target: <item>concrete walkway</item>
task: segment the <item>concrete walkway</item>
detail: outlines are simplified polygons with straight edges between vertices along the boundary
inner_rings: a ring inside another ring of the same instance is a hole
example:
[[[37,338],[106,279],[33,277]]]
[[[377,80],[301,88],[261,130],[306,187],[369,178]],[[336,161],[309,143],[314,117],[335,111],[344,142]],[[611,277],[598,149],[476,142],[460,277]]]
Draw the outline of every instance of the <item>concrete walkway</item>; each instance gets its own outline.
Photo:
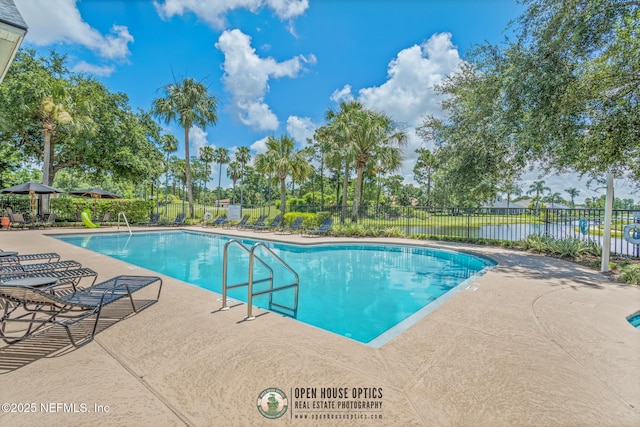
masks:
[[[15,345],[0,345],[0,426],[346,426],[640,426],[640,333],[625,318],[640,309],[640,288],[611,283],[604,276],[560,260],[497,248],[443,244],[494,258],[499,265],[423,319],[378,350],[288,318],[258,310],[257,320],[243,323],[247,307],[242,303],[225,312],[218,311],[221,296],[165,276],[160,302],[101,331],[93,342],[77,350],[64,344],[56,330]],[[51,238],[51,234],[87,231],[82,229],[56,229],[40,231],[0,231],[0,249],[33,252],[54,251],[97,271],[101,280],[120,274],[156,274],[150,271]],[[259,395],[271,387],[286,393],[288,409],[281,418],[269,419],[258,411]],[[235,232],[241,234],[308,244],[348,239],[310,238]],[[434,242],[390,239],[394,242],[436,246]],[[206,232],[229,232],[205,227]],[[115,226],[100,231],[114,232]]]

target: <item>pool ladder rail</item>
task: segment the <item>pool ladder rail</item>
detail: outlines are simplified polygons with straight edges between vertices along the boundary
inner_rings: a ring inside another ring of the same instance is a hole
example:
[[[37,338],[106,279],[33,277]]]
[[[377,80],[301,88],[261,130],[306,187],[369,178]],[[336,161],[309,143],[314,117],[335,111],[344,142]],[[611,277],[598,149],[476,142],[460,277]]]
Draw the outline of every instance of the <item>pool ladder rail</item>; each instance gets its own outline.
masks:
[[[256,317],[252,315],[253,303],[253,297],[269,294],[269,309],[275,311],[279,309],[289,312],[284,314],[295,318],[297,316],[299,283],[299,275],[288,264],[277,255],[263,242],[259,242],[255,244],[249,249],[238,240],[232,239],[225,244],[223,255],[222,305],[221,310],[228,310],[227,299],[227,290],[247,286],[247,315],[244,320],[254,320]],[[249,264],[248,281],[241,283],[230,285],[227,283],[228,261],[228,250],[231,245],[236,245],[249,254]],[[256,255],[257,248],[262,248],[275,260],[292,274],[295,279],[294,282],[274,288],[273,269],[261,258]],[[294,289],[294,296],[293,307],[287,306],[273,302],[273,293],[292,288]],[[269,272],[269,277],[254,279],[254,269],[255,261],[257,261],[265,267]],[[255,283],[269,282],[269,288],[265,290],[254,292],[252,287]]]
[[[119,212],[118,215],[117,229],[119,230],[120,228],[120,218],[123,217],[124,221],[124,225],[125,223],[127,227],[129,232],[129,235],[132,235],[132,232],[125,213],[123,212]]]

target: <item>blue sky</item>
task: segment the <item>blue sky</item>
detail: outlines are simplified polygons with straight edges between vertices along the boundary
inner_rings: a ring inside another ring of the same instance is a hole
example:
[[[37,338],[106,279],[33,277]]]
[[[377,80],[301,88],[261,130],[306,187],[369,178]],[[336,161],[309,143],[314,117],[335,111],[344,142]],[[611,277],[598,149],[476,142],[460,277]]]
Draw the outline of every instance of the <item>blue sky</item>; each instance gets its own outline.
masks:
[[[72,69],[93,74],[111,90],[126,93],[133,108],[150,109],[152,100],[162,95],[160,87],[183,77],[191,77],[204,82],[218,99],[219,124],[204,129],[194,128],[190,131],[192,155],[202,146],[226,147],[233,153],[238,146],[250,146],[253,155],[263,151],[266,136],[288,133],[302,147],[324,121],[324,113],[349,97],[360,100],[368,107],[383,111],[405,126],[410,136],[401,174],[411,181],[416,148],[424,143],[412,132],[426,114],[441,115],[438,98],[432,87],[458,68],[474,44],[503,41],[508,21],[516,18],[524,9],[513,0],[143,0],[14,0],[29,27],[24,44],[46,52],[50,47],[67,54]],[[575,186],[581,190],[580,200],[602,194],[587,189],[573,177],[551,176],[543,178],[552,189],[566,196],[565,189]],[[183,142],[182,130],[170,123],[163,128]],[[522,185],[525,190],[539,176],[535,172],[525,175]]]

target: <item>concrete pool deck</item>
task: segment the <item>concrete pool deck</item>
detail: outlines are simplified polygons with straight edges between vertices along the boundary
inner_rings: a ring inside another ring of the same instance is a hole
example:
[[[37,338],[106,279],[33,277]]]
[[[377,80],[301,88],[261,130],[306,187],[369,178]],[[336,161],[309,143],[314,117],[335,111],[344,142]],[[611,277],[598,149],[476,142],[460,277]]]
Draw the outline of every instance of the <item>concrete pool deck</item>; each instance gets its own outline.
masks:
[[[257,308],[257,320],[245,322],[246,305],[237,303],[229,311],[219,311],[221,296],[165,276],[160,302],[99,332],[94,341],[78,349],[66,346],[62,335],[53,330],[16,345],[0,344],[0,426],[345,426],[640,426],[640,333],[625,318],[640,309],[640,288],[609,282],[605,276],[561,260],[497,248],[401,239],[356,239],[459,249],[491,257],[499,265],[386,345],[377,349]],[[0,249],[26,253],[54,251],[99,272],[99,281],[121,274],[157,275],[151,271],[53,239],[50,235],[88,232],[84,229],[64,229],[0,231]],[[258,397],[271,387],[283,391],[288,399],[288,411],[278,419],[268,419],[257,410]],[[209,228],[187,227],[194,230],[309,244],[353,240],[340,238],[312,238]],[[336,393],[346,391],[346,397],[321,398],[321,393]],[[116,232],[111,226],[98,232]]]

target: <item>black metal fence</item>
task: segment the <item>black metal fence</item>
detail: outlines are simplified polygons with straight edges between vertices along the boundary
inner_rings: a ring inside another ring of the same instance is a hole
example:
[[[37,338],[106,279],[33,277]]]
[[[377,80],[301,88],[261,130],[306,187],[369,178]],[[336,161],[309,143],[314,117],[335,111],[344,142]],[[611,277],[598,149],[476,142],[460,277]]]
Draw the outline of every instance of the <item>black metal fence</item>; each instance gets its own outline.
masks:
[[[445,240],[467,239],[472,240],[485,239],[489,240],[518,241],[533,235],[549,236],[558,239],[574,238],[593,241],[602,246],[604,226],[604,209],[508,208],[476,208],[400,206],[365,206],[360,209],[354,222],[351,205],[344,212],[341,206],[292,205],[287,207],[287,212],[315,213],[324,211],[334,219],[336,226],[357,224],[364,227],[397,228],[408,235],[418,235]],[[640,211],[628,210],[613,210],[612,222],[611,251],[616,254],[632,257],[640,257],[640,245],[632,244],[624,235],[625,225],[639,224],[631,237],[640,240]],[[175,204],[167,206],[158,206],[149,214],[157,212],[164,220],[171,221],[184,212],[188,215],[188,204]],[[6,207],[12,207],[18,212],[30,209],[28,200],[23,198],[0,197],[0,212]],[[263,215],[274,216],[281,212],[272,205],[252,205],[243,207],[243,213],[250,213],[254,216]],[[207,206],[197,205],[195,212],[196,218],[202,219],[207,212],[213,217],[227,214],[227,206]]]
[[[593,241],[602,246],[604,227],[604,209],[507,208],[407,207],[367,207],[362,208],[355,219],[356,223],[366,227],[396,227],[410,235],[421,235],[446,240],[461,239],[476,240],[481,239],[511,241],[520,241],[532,235],[548,236],[558,239],[572,238]],[[612,217],[611,251],[616,254],[633,257],[639,257],[639,245],[631,243],[624,235],[625,227],[629,224],[638,224],[638,228],[629,237],[640,239],[640,211],[626,210],[614,210]],[[339,205],[324,208],[334,219],[337,224],[354,224],[350,206],[345,213]],[[293,206],[288,211],[319,211],[318,208]]]

